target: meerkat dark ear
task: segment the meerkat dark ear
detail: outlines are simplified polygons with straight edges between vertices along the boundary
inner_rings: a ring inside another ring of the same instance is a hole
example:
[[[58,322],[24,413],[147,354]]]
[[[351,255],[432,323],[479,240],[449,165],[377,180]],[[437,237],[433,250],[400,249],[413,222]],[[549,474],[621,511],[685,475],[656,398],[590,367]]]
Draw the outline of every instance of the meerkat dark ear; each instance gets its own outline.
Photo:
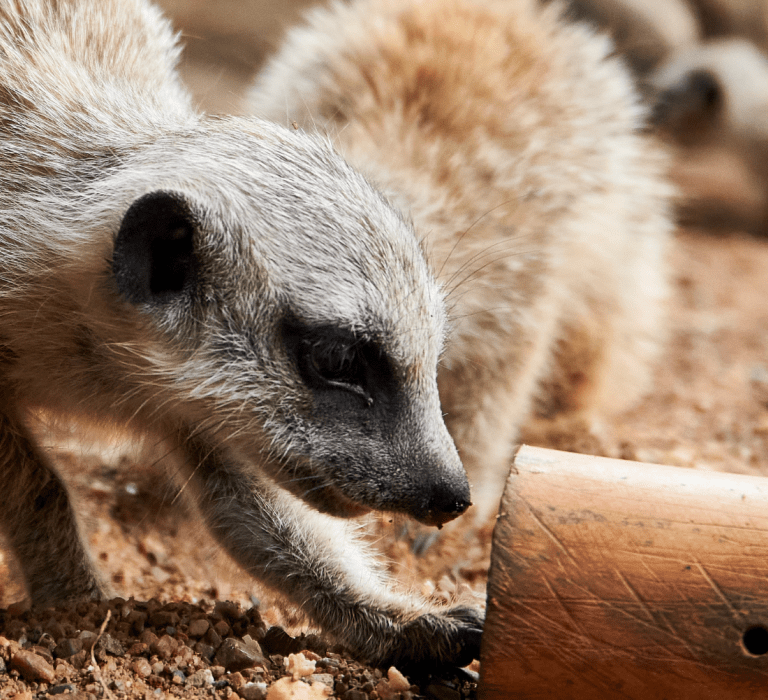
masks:
[[[113,273],[119,290],[128,301],[135,303],[168,302],[180,294],[188,293],[197,283],[198,265],[194,247],[195,218],[186,200],[179,194],[157,190],[141,197],[130,206],[123,219],[115,241],[112,263]]]

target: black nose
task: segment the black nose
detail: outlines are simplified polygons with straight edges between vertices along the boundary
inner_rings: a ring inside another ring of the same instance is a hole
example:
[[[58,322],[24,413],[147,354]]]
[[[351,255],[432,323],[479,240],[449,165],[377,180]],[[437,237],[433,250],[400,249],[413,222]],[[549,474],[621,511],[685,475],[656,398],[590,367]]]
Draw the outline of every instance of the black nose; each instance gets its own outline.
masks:
[[[469,485],[465,478],[454,483],[446,482],[439,482],[432,486],[422,512],[414,515],[415,519],[424,524],[439,527],[460,515],[468,509],[471,504]]]

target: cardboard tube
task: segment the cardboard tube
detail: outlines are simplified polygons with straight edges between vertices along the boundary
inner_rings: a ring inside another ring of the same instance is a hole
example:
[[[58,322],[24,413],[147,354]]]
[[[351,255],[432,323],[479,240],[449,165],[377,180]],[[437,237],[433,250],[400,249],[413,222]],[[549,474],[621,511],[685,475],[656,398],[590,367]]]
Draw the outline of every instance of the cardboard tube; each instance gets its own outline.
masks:
[[[517,454],[503,496],[494,535],[488,589],[488,609],[482,649],[481,679],[478,696],[481,700],[611,698],[686,700],[768,698],[768,479],[592,457],[523,446]]]

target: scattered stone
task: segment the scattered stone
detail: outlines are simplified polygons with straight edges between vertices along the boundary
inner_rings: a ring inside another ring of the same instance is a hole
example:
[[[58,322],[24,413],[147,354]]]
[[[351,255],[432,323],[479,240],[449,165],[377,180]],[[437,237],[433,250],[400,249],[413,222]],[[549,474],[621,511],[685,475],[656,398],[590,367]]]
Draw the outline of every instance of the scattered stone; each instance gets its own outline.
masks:
[[[211,627],[208,631],[203,638],[203,641],[211,645],[214,649],[218,649],[222,642],[222,638],[216,631],[215,627]]]
[[[263,682],[255,682],[244,684],[236,693],[244,700],[264,700],[267,696],[267,684]]]
[[[330,674],[320,673],[316,673],[310,675],[305,678],[311,684],[318,682],[323,684],[329,687],[334,687],[334,677]]]
[[[164,682],[162,678],[158,675],[153,673],[148,677],[146,681],[149,686],[153,687],[158,689],[164,686]]]
[[[284,629],[278,626],[272,626],[267,631],[261,643],[262,647],[266,649],[269,654],[279,654],[283,656],[301,651],[301,647],[299,641],[286,633]]]
[[[125,649],[120,642],[109,634],[104,634],[99,641],[99,646],[107,652],[115,656],[121,657],[125,656]]]
[[[324,700],[331,695],[342,700],[410,700],[414,697],[428,697],[432,700],[475,699],[472,677],[443,687],[439,679],[431,678],[430,695],[414,686],[393,668],[387,674],[351,661],[341,647],[329,647],[321,637],[311,634],[294,637],[278,626],[267,628],[256,609],[242,610],[235,604],[217,605],[213,611],[208,605],[183,602],[163,604],[155,600],[147,603],[117,599],[108,603],[88,602],[12,617],[0,610],[0,695],[3,700],[16,700],[13,694],[29,689],[31,694],[21,694],[18,700],[42,700],[55,695],[67,700],[108,700],[100,681],[101,677],[114,694],[114,700],[169,700],[176,696],[192,700],[215,696],[219,700]],[[97,632],[109,609],[113,618],[96,643]],[[94,652],[99,669],[91,668],[91,650],[95,642]],[[13,682],[4,695],[3,678]],[[168,627],[175,627],[175,635],[168,634]]]
[[[171,658],[174,654],[177,644],[173,638],[168,635],[164,635],[157,640],[157,641],[150,645],[150,649],[151,653],[157,655],[160,659],[167,660]]]
[[[145,644],[150,647],[160,639],[150,630],[145,630],[139,634],[139,641]]]
[[[215,654],[215,649],[211,646],[199,640],[194,647],[194,651],[204,658],[210,662]]]
[[[89,657],[85,650],[81,650],[69,658],[69,663],[76,669],[82,669]]]
[[[64,659],[68,659],[78,652],[82,650],[82,641],[78,639],[63,638],[54,649],[53,655],[57,658]]]
[[[245,679],[240,672],[235,672],[229,675],[229,681],[230,685],[235,691],[239,691],[239,688],[245,685]]]
[[[15,653],[11,659],[11,667],[16,669],[27,681],[43,681],[47,683],[52,683],[55,679],[55,673],[53,667],[44,659],[40,656],[30,651],[24,650],[20,650]]]
[[[66,684],[62,684],[50,687],[46,693],[50,695],[55,695],[64,693],[66,692],[73,693],[77,690],[73,684],[68,683]]]
[[[214,682],[214,677],[209,669],[202,669],[189,676],[187,683],[195,687],[204,687],[208,685],[212,685]]]
[[[53,656],[48,648],[43,646],[35,645],[28,650],[31,651],[45,659],[49,664],[53,665],[54,660]]]
[[[188,630],[189,637],[199,638],[206,634],[210,626],[210,624],[207,619],[201,618],[190,622]]]
[[[129,655],[133,657],[138,656],[149,656],[150,654],[148,645],[142,642],[137,642],[132,644],[127,653]]]
[[[252,641],[249,645],[240,640],[232,638],[228,638],[221,645],[215,655],[215,662],[231,672],[238,671],[253,667],[267,662],[257,642]]]
[[[146,678],[150,676],[152,672],[152,668],[148,661],[144,658],[139,658],[132,662],[131,667],[136,674],[143,678]]]

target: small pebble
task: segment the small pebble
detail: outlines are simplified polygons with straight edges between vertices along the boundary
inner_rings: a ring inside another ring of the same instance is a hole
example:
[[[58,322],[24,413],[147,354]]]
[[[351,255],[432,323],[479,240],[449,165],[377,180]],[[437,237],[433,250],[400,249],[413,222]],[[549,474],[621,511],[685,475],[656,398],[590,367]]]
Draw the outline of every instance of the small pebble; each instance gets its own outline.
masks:
[[[267,696],[267,685],[263,682],[259,682],[255,683],[249,683],[241,687],[237,692],[240,697],[244,700],[264,700]]]
[[[79,639],[74,639],[64,638],[54,649],[53,655],[58,658],[67,659],[82,650],[82,641]]]
[[[312,674],[305,679],[311,684],[315,682],[319,682],[329,687],[334,687],[334,678],[331,674],[318,673]]]
[[[200,656],[204,657],[207,661],[211,661],[215,653],[215,649],[211,646],[199,640],[194,647],[194,651],[197,652]]]
[[[280,626],[272,626],[267,631],[261,643],[263,647],[268,653],[273,655],[278,654],[283,656],[300,651],[300,646],[299,642],[288,634]]]
[[[53,686],[48,689],[47,694],[51,695],[55,695],[63,693],[68,692],[74,693],[76,689],[74,685],[70,684],[62,684]]]
[[[214,665],[210,667],[211,672],[213,675],[214,679],[219,680],[226,673],[226,669],[222,666]]]
[[[210,624],[207,619],[201,618],[203,619],[199,619],[191,621],[188,628],[188,632],[189,636],[197,638],[201,637],[206,634],[210,626]]]
[[[170,659],[174,654],[177,647],[177,644],[173,638],[168,635],[163,635],[154,643],[150,645],[150,651],[161,659],[166,660]]]
[[[188,678],[188,683],[195,687],[203,687],[214,683],[213,675],[209,669],[204,669],[196,672]]]
[[[217,601],[214,607],[214,614],[217,614],[231,621],[235,621],[244,617],[245,613],[240,608],[239,604],[229,601]]]
[[[175,612],[171,612],[164,610],[159,610],[149,615],[149,621],[151,625],[157,628],[164,628],[168,626],[177,626],[180,621],[180,616]]]
[[[125,650],[122,644],[115,638],[108,634],[104,634],[99,641],[99,646],[109,653],[115,656],[122,657],[126,654]]]
[[[15,653],[11,659],[11,667],[19,671],[24,678],[29,681],[41,680],[51,684],[55,679],[55,673],[53,667],[45,659],[30,651],[20,650]]]
[[[143,678],[147,678],[152,672],[152,668],[150,664],[145,658],[140,658],[133,661],[131,667],[136,674]]]
[[[226,621],[222,620],[214,624],[214,628],[219,636],[223,638],[227,637],[231,632],[231,629],[229,625]]]
[[[257,665],[266,663],[266,659],[262,653],[258,643],[254,642],[248,645],[240,640],[232,638],[228,638],[221,645],[215,656],[215,662],[231,672],[238,671],[253,667]]]

